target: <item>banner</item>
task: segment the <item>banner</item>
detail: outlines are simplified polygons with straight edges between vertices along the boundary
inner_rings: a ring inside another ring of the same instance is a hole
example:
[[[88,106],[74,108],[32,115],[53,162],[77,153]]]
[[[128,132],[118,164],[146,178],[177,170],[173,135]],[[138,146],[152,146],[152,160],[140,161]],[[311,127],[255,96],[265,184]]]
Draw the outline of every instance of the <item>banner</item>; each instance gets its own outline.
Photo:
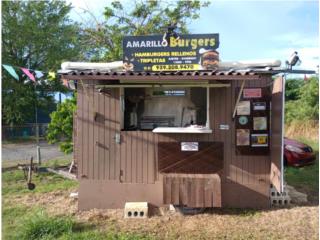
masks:
[[[37,78],[40,78],[44,76],[44,75],[41,71],[35,70],[35,74]]]
[[[56,75],[55,72],[51,71],[48,73],[48,77],[51,79],[55,79]]]
[[[30,80],[35,81],[37,80],[35,78],[29,70],[25,68],[21,68],[22,71],[27,75]]]
[[[56,72],[52,71],[47,72],[43,72],[38,70],[34,70],[22,67],[12,66],[13,65],[2,64],[2,65],[6,70],[9,74],[17,80],[19,80],[19,75],[17,74],[20,73],[21,74],[20,70],[31,80],[36,83],[37,79],[39,79],[46,75],[48,79],[45,79],[44,82],[48,83],[48,80],[54,80],[56,77]],[[15,69],[19,69],[18,73],[16,71]],[[28,82],[26,79],[25,83]]]
[[[123,38],[123,55],[124,69],[128,71],[181,71],[185,70],[189,71],[196,70],[201,70],[216,69],[219,61],[219,54],[216,50],[219,46],[219,34],[188,34],[186,35],[181,35],[177,38],[172,36],[166,38],[162,35],[140,36],[127,36]]]
[[[19,78],[18,74],[17,74],[12,66],[3,64],[3,67],[7,70],[9,74],[17,80],[19,80]]]

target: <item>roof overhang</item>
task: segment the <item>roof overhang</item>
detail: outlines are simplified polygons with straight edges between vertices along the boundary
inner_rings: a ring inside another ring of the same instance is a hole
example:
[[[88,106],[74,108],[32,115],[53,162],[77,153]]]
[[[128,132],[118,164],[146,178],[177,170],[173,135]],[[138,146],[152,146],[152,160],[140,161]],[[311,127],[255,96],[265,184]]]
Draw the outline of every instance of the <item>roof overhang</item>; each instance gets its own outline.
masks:
[[[210,82],[216,80],[227,80],[231,81],[236,80],[258,80],[264,77],[271,77],[272,75],[283,74],[314,74],[316,71],[304,70],[294,70],[279,68],[260,68],[256,69],[247,69],[223,71],[188,71],[166,72],[132,72],[128,71],[126,72],[122,71],[118,72],[107,71],[83,70],[85,71],[73,70],[60,70],[59,74],[62,80],[93,80],[120,81],[128,81],[151,82],[176,81],[195,81],[204,80]]]

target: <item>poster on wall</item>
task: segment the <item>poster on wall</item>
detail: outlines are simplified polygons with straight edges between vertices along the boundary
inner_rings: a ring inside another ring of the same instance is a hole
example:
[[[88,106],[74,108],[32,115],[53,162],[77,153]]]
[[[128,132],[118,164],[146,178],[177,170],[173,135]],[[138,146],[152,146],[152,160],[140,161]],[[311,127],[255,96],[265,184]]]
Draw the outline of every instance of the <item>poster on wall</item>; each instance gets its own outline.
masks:
[[[246,116],[240,116],[238,120],[239,124],[242,125],[247,125],[248,121],[248,117]]]
[[[239,101],[238,105],[237,106],[237,115],[250,115],[250,101]]]
[[[253,129],[256,130],[267,130],[267,117],[253,117]]]
[[[173,36],[166,37],[163,35],[137,36],[125,36],[123,39],[123,68],[127,71],[179,71],[188,70],[186,71],[214,69],[218,68],[219,56],[217,49],[219,46],[219,34],[185,34],[183,35],[179,35],[179,39]]]
[[[262,97],[262,93],[261,88],[246,88],[244,89],[243,90],[243,98],[260,98]]]
[[[266,102],[253,102],[253,110],[255,111],[259,111],[266,110]]]
[[[237,146],[249,146],[250,144],[250,130],[248,129],[237,129],[237,133],[236,138]]]
[[[268,134],[252,134],[251,137],[251,146],[254,147],[267,147],[268,145]]]

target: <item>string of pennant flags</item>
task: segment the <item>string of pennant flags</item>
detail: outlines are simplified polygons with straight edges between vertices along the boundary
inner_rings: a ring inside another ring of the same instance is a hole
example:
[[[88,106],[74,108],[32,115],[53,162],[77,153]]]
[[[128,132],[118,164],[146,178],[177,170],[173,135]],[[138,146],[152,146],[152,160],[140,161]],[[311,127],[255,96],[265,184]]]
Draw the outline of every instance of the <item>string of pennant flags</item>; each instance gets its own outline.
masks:
[[[22,67],[19,67],[11,65],[6,64],[2,64],[3,68],[14,78],[17,80],[19,80],[19,76],[16,70],[14,69],[18,69],[20,70],[32,81],[36,83],[37,81],[37,79],[39,79],[47,75],[48,78],[53,79],[56,77],[56,73],[53,71],[46,72],[37,70],[30,69]],[[63,80],[63,85],[69,88],[73,88],[75,83],[75,82],[70,83],[66,80]]]

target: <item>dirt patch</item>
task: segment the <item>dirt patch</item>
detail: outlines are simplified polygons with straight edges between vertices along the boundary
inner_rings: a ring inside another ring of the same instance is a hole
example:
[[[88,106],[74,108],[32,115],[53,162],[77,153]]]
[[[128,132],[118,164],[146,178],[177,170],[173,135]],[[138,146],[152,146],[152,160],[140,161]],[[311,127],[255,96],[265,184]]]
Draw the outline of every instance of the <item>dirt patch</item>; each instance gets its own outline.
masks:
[[[45,208],[48,213],[56,215],[75,215],[77,212],[77,200],[69,197],[69,196],[72,191],[54,191],[56,192],[51,192],[43,194],[44,193],[31,193],[24,195],[15,196],[11,196],[10,199],[6,199],[3,201],[10,203],[11,205],[18,204],[22,204],[31,207],[36,206]]]
[[[69,197],[70,191],[57,191],[44,194],[34,193],[28,194],[21,197],[13,197],[9,200],[11,204],[15,202],[29,206],[40,206],[46,208],[49,214],[60,215],[72,215],[80,222],[91,224],[104,230],[111,229],[118,231],[152,235],[159,239],[318,239],[318,226],[319,222],[318,217],[318,206],[300,206],[283,209],[276,209],[265,211],[244,211],[228,209],[224,210],[219,209],[207,211],[205,213],[191,216],[185,216],[178,212],[173,213],[163,208],[161,214],[145,219],[123,219],[123,209],[107,210],[101,210],[95,209],[88,211],[77,211],[77,200]]]

